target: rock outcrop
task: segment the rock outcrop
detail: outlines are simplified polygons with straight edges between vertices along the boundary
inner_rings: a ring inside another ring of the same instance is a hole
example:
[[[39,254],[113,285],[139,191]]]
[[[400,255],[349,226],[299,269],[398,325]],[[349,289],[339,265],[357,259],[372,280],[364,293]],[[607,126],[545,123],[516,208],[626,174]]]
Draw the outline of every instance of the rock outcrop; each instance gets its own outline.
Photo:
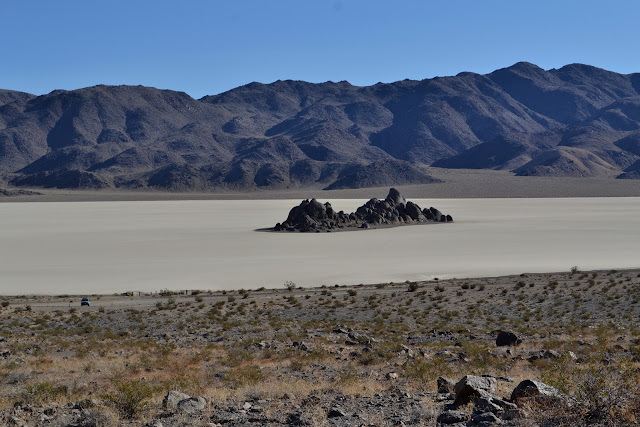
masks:
[[[342,211],[336,212],[329,203],[321,203],[315,199],[305,200],[291,210],[286,221],[276,224],[272,231],[325,232],[350,228],[358,228],[367,229],[376,226],[383,226],[409,224],[417,224],[429,222],[452,222],[453,218],[432,207],[423,209],[418,205],[405,199],[396,188],[391,188],[387,197],[383,200],[372,198],[354,212],[347,214]]]

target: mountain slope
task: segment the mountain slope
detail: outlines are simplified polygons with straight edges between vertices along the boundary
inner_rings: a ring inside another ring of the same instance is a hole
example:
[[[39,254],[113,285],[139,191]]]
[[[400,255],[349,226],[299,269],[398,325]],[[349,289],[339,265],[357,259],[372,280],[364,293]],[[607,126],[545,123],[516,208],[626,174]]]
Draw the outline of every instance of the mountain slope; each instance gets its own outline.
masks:
[[[252,83],[220,94],[196,100],[184,93],[139,86],[97,86],[71,91],[55,91],[42,97],[0,89],[0,173],[14,185],[77,188],[158,188],[179,191],[232,188],[238,190],[302,187],[339,188],[359,186],[433,182],[421,165],[454,168],[486,168],[511,170],[520,175],[575,176],[636,176],[630,168],[640,160],[640,74],[623,75],[576,63],[548,72],[530,63],[519,63],[486,75],[463,72],[456,76],[358,87],[345,82],[310,83],[298,81],[278,81],[271,84]]]

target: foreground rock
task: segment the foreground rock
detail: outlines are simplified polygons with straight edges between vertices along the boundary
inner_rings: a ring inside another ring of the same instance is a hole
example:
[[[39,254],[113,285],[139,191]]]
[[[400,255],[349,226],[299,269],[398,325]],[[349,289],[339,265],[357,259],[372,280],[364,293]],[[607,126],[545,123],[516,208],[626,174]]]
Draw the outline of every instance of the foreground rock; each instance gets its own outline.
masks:
[[[383,200],[373,198],[353,212],[348,215],[342,211],[336,212],[329,203],[322,204],[315,199],[305,200],[298,206],[294,207],[290,212],[286,221],[276,224],[272,231],[323,232],[351,228],[359,228],[366,229],[374,226],[385,225],[417,224],[429,222],[452,222],[453,218],[432,207],[428,209],[421,209],[419,205],[405,199],[396,188],[391,188],[387,197]]]
[[[195,413],[201,411],[206,408],[207,403],[205,398],[199,396],[197,397],[192,397],[186,394],[172,390],[167,393],[164,398],[162,404],[164,409],[171,412],[176,411],[189,414]]]
[[[455,399],[458,403],[467,401],[477,397],[491,397],[495,394],[497,387],[496,379],[492,377],[484,377],[469,375],[462,378],[454,387]]]
[[[165,410],[173,410],[177,409],[177,406],[180,401],[191,398],[190,396],[184,393],[172,390],[168,392],[165,396],[163,400],[162,405]]]
[[[185,413],[190,414],[198,412],[206,408],[206,400],[202,397],[190,397],[192,398],[185,399],[178,402],[177,407],[178,410]]]
[[[511,395],[511,400],[516,401],[522,399],[532,398],[536,400],[552,400],[561,398],[562,394],[555,388],[544,383],[532,380],[524,380],[518,384],[518,385],[513,391]]]

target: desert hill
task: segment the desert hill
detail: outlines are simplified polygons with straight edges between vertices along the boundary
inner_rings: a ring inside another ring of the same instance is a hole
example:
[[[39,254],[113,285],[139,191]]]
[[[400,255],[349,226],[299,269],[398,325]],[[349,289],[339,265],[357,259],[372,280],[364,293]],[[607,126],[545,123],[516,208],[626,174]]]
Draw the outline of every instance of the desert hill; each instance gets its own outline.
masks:
[[[252,83],[218,95],[195,99],[184,93],[139,86],[97,86],[70,91],[57,90],[41,96],[0,89],[0,179],[16,186],[78,188],[168,189],[178,191],[218,189],[346,188],[434,182],[423,166],[512,170],[518,175],[636,177],[640,155],[640,74],[624,75],[576,63],[547,71],[528,63],[520,63],[483,75],[465,72],[455,76],[358,87],[345,82],[310,83],[299,81],[278,81],[270,84]]]

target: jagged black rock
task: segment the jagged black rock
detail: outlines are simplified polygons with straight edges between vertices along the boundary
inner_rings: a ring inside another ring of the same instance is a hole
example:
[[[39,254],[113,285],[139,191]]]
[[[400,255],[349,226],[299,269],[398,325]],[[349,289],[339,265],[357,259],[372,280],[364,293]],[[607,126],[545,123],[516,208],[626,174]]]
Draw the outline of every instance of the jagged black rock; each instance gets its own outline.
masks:
[[[367,229],[376,226],[410,224],[417,224],[429,222],[438,222],[442,223],[453,222],[453,217],[444,214],[434,207],[421,209],[419,205],[405,199],[396,188],[391,188],[387,197],[383,200],[372,198],[354,212],[347,214],[342,211],[336,213],[329,202],[323,204],[315,199],[303,200],[300,205],[292,208],[286,221],[276,224],[272,231],[307,232],[325,232],[350,228],[358,228]]]

